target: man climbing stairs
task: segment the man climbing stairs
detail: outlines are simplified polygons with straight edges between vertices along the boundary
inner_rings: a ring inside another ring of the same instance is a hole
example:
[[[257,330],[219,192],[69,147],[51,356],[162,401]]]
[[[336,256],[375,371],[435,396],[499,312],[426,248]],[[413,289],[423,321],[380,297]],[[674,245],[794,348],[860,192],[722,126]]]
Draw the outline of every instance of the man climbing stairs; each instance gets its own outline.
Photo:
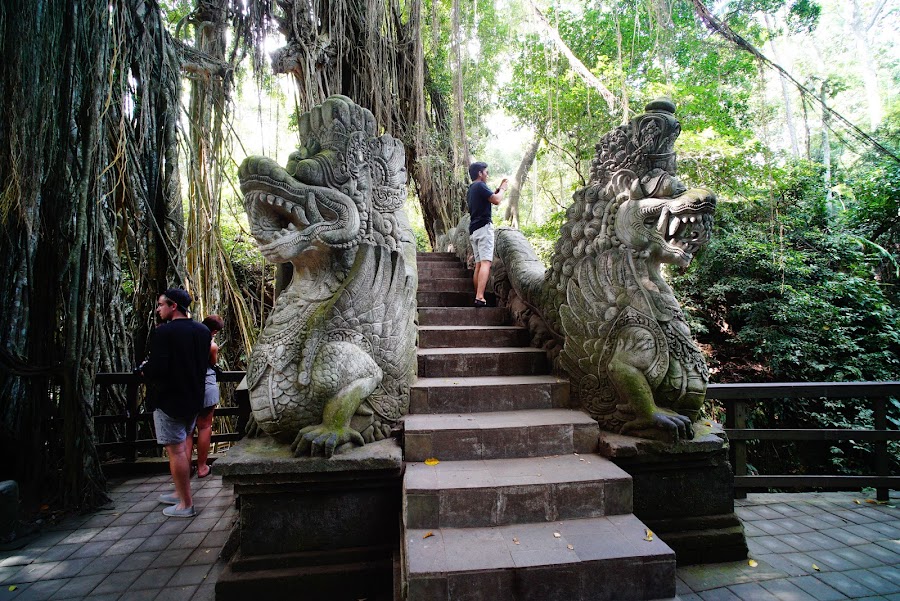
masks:
[[[406,465],[403,489],[403,577],[406,596],[410,601],[475,600],[495,601],[606,600],[658,599],[675,596],[675,557],[671,549],[646,529],[632,513],[632,477],[596,453],[598,426],[585,412],[570,409],[568,383],[553,376],[544,351],[528,347],[528,331],[510,324],[506,308],[472,307],[474,291],[471,272],[463,268],[452,253],[418,254],[419,288],[418,380],[411,390],[410,414],[404,418],[404,449]]]

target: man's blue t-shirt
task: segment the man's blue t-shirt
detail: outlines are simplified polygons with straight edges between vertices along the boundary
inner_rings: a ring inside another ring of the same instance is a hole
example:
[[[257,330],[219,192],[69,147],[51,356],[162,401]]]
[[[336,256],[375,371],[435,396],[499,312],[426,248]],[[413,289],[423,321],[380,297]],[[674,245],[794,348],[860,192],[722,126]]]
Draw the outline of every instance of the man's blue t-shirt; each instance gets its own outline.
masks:
[[[467,202],[471,219],[469,229],[469,233],[471,234],[483,226],[491,223],[492,219],[492,205],[489,201],[494,192],[482,181],[476,181],[469,186],[467,196]]]

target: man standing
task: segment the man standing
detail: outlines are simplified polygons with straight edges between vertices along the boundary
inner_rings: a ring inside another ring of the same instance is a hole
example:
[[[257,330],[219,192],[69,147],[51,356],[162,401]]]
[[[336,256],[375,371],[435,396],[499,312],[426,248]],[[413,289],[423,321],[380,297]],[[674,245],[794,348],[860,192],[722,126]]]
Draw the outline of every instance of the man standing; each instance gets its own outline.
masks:
[[[492,224],[492,206],[500,204],[503,194],[508,186],[505,178],[496,192],[487,187],[488,167],[485,162],[474,162],[469,167],[469,173],[472,183],[468,189],[467,200],[470,216],[469,234],[474,253],[475,268],[473,279],[476,291],[474,306],[479,307],[487,306],[484,295],[491,268],[494,248],[494,234]]]
[[[209,328],[187,317],[192,298],[184,289],[171,288],[159,297],[156,312],[164,324],[157,328],[152,339],[149,359],[142,364],[141,371],[154,385],[154,420],[158,442],[166,447],[176,493],[160,495],[159,502],[169,505],[163,512],[166,516],[189,518],[195,516],[190,487],[190,461],[192,449],[192,434],[198,414],[203,408],[206,372],[209,361],[211,336]]]

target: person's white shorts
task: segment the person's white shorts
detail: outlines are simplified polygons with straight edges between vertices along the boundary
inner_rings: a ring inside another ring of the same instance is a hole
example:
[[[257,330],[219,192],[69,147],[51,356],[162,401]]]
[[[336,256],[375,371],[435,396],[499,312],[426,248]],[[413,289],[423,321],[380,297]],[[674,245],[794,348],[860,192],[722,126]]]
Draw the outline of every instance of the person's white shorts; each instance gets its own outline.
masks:
[[[494,249],[494,233],[492,225],[489,223],[474,231],[470,236],[471,243],[473,248],[474,256],[474,261],[477,263],[483,261],[492,261]]]

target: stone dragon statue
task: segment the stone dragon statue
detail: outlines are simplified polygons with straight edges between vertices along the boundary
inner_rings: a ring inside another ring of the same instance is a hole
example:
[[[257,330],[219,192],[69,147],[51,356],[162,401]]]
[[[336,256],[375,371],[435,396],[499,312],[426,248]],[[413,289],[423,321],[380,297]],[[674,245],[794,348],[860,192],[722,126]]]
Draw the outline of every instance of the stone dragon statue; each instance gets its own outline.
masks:
[[[415,374],[416,306],[415,239],[402,205],[406,197],[405,154],[401,143],[388,134],[377,136],[374,115],[344,96],[332,96],[299,119],[300,147],[289,158],[286,169],[265,157],[250,157],[240,166],[239,175],[251,232],[266,260],[293,264],[293,280],[279,296],[248,361],[247,381],[252,411],[251,428],[291,444],[294,455],[329,455],[390,436],[391,428],[409,408],[409,388]]]
[[[705,189],[688,189],[676,176],[674,143],[681,131],[672,101],[658,100],[647,105],[646,112],[605,135],[598,144],[589,184],[576,192],[547,271],[519,231],[502,228],[497,234],[493,287],[499,298],[537,335],[533,343],[543,346],[555,356],[555,365],[570,378],[573,399],[586,409],[605,430],[667,441],[693,438],[693,425],[704,402],[709,373],[704,357],[695,345],[681,308],[660,270],[665,263],[686,267],[710,236],[716,196]]]

